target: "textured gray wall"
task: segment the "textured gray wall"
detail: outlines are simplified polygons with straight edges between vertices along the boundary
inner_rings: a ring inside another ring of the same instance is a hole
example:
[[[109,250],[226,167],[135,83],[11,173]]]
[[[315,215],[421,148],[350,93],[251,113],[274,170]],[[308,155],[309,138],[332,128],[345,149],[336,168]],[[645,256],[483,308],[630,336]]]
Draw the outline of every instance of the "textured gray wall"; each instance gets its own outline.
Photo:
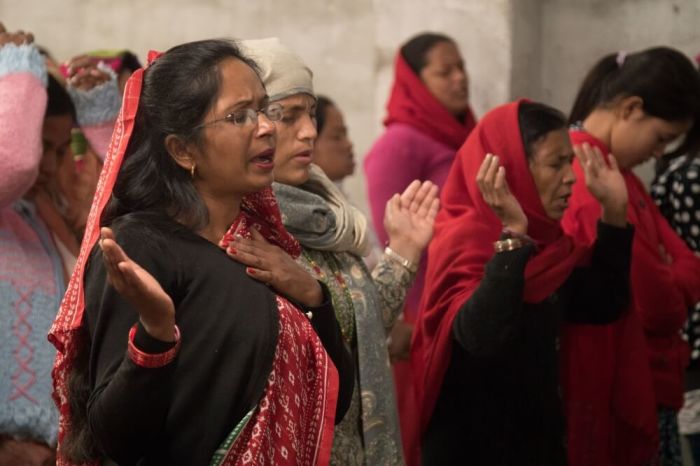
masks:
[[[532,89],[534,96],[568,112],[585,73],[602,55],[622,50],[631,52],[657,45],[672,46],[693,57],[700,52],[700,0],[542,0],[541,5],[542,18],[539,51],[541,63],[539,78],[541,87]],[[653,161],[635,170],[648,183],[653,176]]]
[[[454,36],[466,57],[472,80],[473,104],[479,114],[508,98],[509,49],[508,0],[411,0],[401,1],[379,0],[200,0],[196,1],[174,0],[0,0],[0,19],[9,29],[22,28],[34,32],[38,42],[44,45],[59,59],[64,60],[81,51],[98,48],[129,48],[143,58],[149,48],[164,50],[181,42],[212,37],[254,38],[278,36],[300,54],[314,70],[316,89],[336,100],[346,116],[359,161],[380,132],[391,75],[393,56],[398,45],[413,34],[430,28]],[[365,196],[360,163],[357,173],[346,185],[353,199],[365,207]]]

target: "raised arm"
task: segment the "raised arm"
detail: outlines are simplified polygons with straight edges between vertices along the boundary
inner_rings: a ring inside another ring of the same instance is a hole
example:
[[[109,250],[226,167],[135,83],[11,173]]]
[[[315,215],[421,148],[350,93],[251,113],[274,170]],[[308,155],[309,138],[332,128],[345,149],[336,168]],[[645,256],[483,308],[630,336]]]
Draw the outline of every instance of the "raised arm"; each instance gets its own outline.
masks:
[[[75,105],[78,123],[83,131],[92,149],[102,162],[105,157],[113,130],[121,105],[121,96],[118,86],[116,74],[108,67],[89,57],[80,56],[72,59],[68,64],[68,84],[67,89]]]
[[[634,228],[630,225],[623,228],[615,227],[599,221],[597,227],[597,235],[592,252],[590,266],[576,269],[562,287],[569,288],[572,298],[569,305],[565,308],[565,319],[576,323],[603,324],[610,323],[619,318],[630,301],[630,273]]]
[[[400,194],[394,194],[385,207],[384,226],[389,238],[388,246],[378,264],[372,272],[372,276],[381,300],[381,315],[385,329],[390,330],[402,309],[407,291],[415,276],[421,256],[432,237],[435,218],[439,210],[438,187],[430,181],[422,182],[415,180]]]
[[[172,301],[161,286],[156,276],[167,288],[172,267],[150,251],[148,245],[131,238],[120,238],[121,246],[116,241],[110,230],[103,229],[100,250],[93,257],[86,278],[86,298],[91,306],[89,324],[92,343],[91,356],[94,384],[87,410],[89,428],[103,453],[116,462],[130,464],[137,461],[162,432],[174,385],[173,380],[178,347],[174,323],[175,310]]]

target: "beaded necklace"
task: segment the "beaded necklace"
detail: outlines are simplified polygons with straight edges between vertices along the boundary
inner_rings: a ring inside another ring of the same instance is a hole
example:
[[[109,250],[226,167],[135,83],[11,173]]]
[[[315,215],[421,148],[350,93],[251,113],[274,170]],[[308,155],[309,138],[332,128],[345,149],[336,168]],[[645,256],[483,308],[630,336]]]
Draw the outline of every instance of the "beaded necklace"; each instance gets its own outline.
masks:
[[[333,254],[321,252],[333,275],[335,281],[342,293],[348,312],[338,312],[341,308],[341,298],[329,281],[329,277],[312,257],[310,256],[306,250],[302,249],[302,253],[305,258],[320,281],[324,283],[330,291],[331,297],[336,313],[336,317],[340,325],[343,336],[347,344],[351,343],[354,335],[354,306],[352,296],[346,281],[343,276],[338,263]]]

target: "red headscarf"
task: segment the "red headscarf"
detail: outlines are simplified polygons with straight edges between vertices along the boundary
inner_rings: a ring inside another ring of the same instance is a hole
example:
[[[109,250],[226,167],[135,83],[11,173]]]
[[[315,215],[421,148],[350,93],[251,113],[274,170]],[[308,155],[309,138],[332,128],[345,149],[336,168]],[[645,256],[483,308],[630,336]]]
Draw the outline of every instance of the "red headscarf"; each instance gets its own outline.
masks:
[[[410,125],[431,137],[457,150],[463,143],[475,125],[475,119],[470,107],[466,108],[464,120],[460,123],[430,92],[421,80],[409,66],[399,51],[395,63],[395,78],[387,107],[388,115],[384,122],[386,126],[395,123],[404,123]]]
[[[417,389],[421,412],[421,431],[425,430],[432,415],[450,359],[452,347],[451,327],[456,314],[478,286],[483,276],[485,265],[494,254],[493,243],[499,238],[502,227],[500,221],[484,201],[476,183],[476,173],[486,154],[491,153],[498,155],[506,170],[506,176],[511,191],[518,200],[528,218],[528,233],[538,244],[538,252],[529,261],[525,271],[524,301],[534,303],[540,302],[557,290],[565,281],[575,266],[587,258],[587,249],[576,246],[569,236],[564,235],[558,221],[551,219],[546,215],[528,167],[518,121],[518,101],[494,109],[483,118],[459,152],[442,193],[442,207],[435,224],[435,234],[430,246],[426,282],[421,309],[414,336],[412,352],[412,364],[416,371]]]
[[[124,156],[133,131],[141,93],[144,72],[143,68],[133,73],[127,82],[123,98],[122,106],[118,117],[90,211],[79,255],[58,314],[49,332],[48,338],[58,350],[53,370],[54,388],[54,398],[59,410],[59,445],[57,465],[69,465],[61,455],[60,445],[67,432],[71,429],[71,415],[68,395],[68,377],[74,365],[75,357],[80,350],[77,343],[77,332],[82,324],[85,308],[84,281],[85,267],[91,252],[100,236],[100,218],[110,198],[123,161]],[[271,188],[266,188],[261,191],[245,197],[241,205],[241,214],[234,222],[232,228],[220,242],[225,245],[231,240],[233,233],[239,232],[244,236],[249,236],[249,228],[256,228],[270,241],[280,246],[294,257],[300,255],[300,245],[284,228],[278,206]],[[150,51],[148,57],[148,67],[162,54],[158,52]]]

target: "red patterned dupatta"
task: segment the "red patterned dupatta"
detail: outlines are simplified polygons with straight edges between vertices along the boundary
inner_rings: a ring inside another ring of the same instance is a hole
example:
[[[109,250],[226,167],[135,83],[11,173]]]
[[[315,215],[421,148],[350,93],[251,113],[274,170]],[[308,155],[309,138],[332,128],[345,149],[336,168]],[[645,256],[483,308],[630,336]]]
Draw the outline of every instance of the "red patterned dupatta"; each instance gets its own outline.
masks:
[[[63,440],[72,427],[68,388],[68,378],[75,364],[75,360],[79,350],[77,333],[81,326],[85,308],[84,293],[84,278],[85,268],[90,254],[99,237],[99,224],[101,215],[110,197],[133,130],[142,86],[144,69],[139,69],[129,78],[124,93],[122,105],[95,192],[78,258],[57,316],[48,334],[48,339],[58,349],[52,373],[54,388],[53,396],[59,411],[59,422],[57,466],[71,465],[63,456],[61,446]],[[149,54],[149,64],[160,54],[152,51]]]
[[[277,296],[280,319],[280,332],[270,375],[261,401],[250,414],[250,419],[231,439],[231,447],[217,452],[212,462],[219,458],[218,464],[327,464],[330,460],[338,386],[338,373],[305,315],[285,299]],[[57,466],[73,466],[64,456],[60,446],[73,425],[69,403],[68,380],[80,350],[78,331],[82,324],[85,307],[84,278],[86,263],[99,237],[100,218],[111,196],[134,127],[143,81],[144,69],[138,69],[127,82],[122,105],[92,203],[79,256],[57,316],[49,332],[48,338],[58,350],[53,370],[54,398],[60,412]],[[270,187],[248,196],[242,202],[241,213],[219,244],[224,248],[235,235],[250,236],[251,227],[257,229],[269,241],[276,244],[295,257],[300,254],[300,246],[284,228],[278,206]],[[148,57],[149,66],[161,54],[151,51]]]
[[[210,464],[214,466],[253,465],[327,465],[330,461],[338,387],[338,374],[307,318],[287,300],[277,295],[280,323],[279,336],[272,367],[262,399],[254,409],[234,429],[216,452]]]
[[[325,465],[329,463],[333,437],[336,404],[339,384],[337,371],[306,316],[279,294],[277,300],[280,322],[279,336],[272,367],[262,399],[255,408],[230,434],[214,455],[211,464],[225,466],[249,464],[254,465]],[[256,229],[269,241],[278,245],[296,259],[302,251],[300,245],[283,227],[280,211],[272,189],[267,189],[245,197],[241,206],[241,213],[218,244],[225,249],[236,235],[250,238],[252,229]]]

